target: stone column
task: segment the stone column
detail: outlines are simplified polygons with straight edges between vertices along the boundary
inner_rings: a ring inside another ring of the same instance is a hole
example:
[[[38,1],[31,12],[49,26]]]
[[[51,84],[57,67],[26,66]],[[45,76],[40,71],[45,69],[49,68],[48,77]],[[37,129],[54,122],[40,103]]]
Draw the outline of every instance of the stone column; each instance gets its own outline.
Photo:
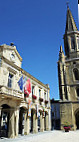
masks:
[[[19,109],[18,107],[15,111],[15,136],[18,136],[19,124]]]
[[[42,133],[42,113],[40,111],[40,130]]]
[[[14,128],[14,110],[12,109],[11,108],[10,113],[9,124],[9,128],[8,137],[10,138],[14,138],[15,137]]]
[[[34,109],[33,111],[33,133],[37,133],[38,132],[38,128],[37,125],[38,127],[37,122],[38,124],[37,120],[38,120],[36,117],[36,113]]]
[[[46,129],[48,132],[49,128],[49,121],[48,114],[46,114]]]
[[[44,116],[42,119],[42,132],[44,132]]]
[[[48,115],[49,121],[48,119],[49,122],[48,127],[50,131],[51,129],[51,109],[49,109],[48,111]]]
[[[27,114],[25,112],[24,121],[24,135],[28,134],[27,133],[26,130],[27,132],[27,127],[26,122],[27,124],[26,118],[27,120]]]
[[[43,132],[44,132],[44,119],[43,112],[40,112],[40,131]]]
[[[36,116],[36,121],[35,132],[36,134],[38,131],[38,118]]]
[[[42,112],[40,112],[40,131],[42,132],[43,131],[42,126]]]
[[[28,116],[27,115],[26,127],[26,134],[29,134],[30,130],[30,121]]]

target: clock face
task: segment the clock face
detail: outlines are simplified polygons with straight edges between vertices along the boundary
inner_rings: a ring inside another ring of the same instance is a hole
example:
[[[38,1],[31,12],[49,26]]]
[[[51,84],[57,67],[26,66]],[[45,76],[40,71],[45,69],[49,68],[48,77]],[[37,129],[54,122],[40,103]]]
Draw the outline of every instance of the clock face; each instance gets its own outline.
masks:
[[[15,60],[15,56],[14,53],[11,53],[11,59],[14,63]]]
[[[11,55],[12,60],[13,59],[15,58],[15,57],[13,53]]]

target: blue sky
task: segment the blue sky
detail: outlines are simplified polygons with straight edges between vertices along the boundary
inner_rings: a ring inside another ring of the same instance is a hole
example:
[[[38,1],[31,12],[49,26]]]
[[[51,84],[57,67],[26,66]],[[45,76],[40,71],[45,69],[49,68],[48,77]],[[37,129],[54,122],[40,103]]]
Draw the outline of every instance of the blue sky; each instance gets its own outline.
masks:
[[[62,45],[64,51],[63,37],[64,31],[65,33],[66,17],[67,8],[66,4],[67,0],[56,0],[58,1],[52,0],[0,0],[0,44],[5,44],[3,43],[10,44],[12,41],[17,46],[17,50],[18,50],[23,59],[22,68],[41,81],[45,84],[49,84],[50,88],[50,94],[51,98],[59,99],[59,96],[58,79],[57,64],[60,45]],[[78,23],[78,1],[76,0],[69,0],[69,6],[76,23],[77,27],[79,26]]]

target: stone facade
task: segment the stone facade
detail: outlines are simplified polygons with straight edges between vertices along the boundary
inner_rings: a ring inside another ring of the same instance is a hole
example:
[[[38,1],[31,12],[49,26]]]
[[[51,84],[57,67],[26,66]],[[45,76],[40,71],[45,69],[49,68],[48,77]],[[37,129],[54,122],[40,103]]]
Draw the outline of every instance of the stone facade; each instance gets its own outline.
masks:
[[[51,130],[55,129],[58,130],[60,129],[60,104],[59,100],[57,100],[51,99]]]
[[[75,22],[71,13],[70,9],[68,7],[67,11],[66,26],[64,37],[64,43],[65,55],[62,48],[62,46],[60,46],[59,58],[58,65],[58,71],[59,83],[60,101],[60,111],[61,125],[61,129],[63,129],[63,126],[65,122],[67,122],[72,126],[72,130],[79,129],[79,32],[76,26]]]
[[[51,120],[50,113],[50,97],[49,90],[50,92],[49,86],[44,84],[34,77],[25,71],[21,68],[22,60],[22,59],[18,52],[16,48],[17,47],[12,44],[9,46],[5,44],[0,46],[0,136],[3,136],[13,138],[17,136],[19,135],[17,134],[26,135],[30,133],[30,132],[35,133],[39,132],[37,131],[41,131],[50,130],[51,128],[51,123],[50,125]],[[23,78],[29,78],[31,82],[31,92],[27,98],[22,91],[20,89],[17,83],[22,75],[23,75]],[[32,102],[31,107],[31,117],[28,116],[29,106],[29,100]],[[38,106],[39,117],[37,117],[37,104]],[[37,96],[35,97],[37,98],[33,98],[33,95]]]

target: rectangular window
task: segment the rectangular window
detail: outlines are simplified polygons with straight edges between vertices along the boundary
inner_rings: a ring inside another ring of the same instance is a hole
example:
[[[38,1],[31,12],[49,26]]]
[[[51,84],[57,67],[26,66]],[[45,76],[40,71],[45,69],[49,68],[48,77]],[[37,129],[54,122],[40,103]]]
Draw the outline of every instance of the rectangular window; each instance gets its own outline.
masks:
[[[44,92],[44,96],[45,100],[47,99],[46,94],[46,92]]]
[[[71,37],[71,48],[74,49],[75,49],[75,44],[74,37]]]
[[[34,86],[32,86],[32,95],[34,95]]]
[[[41,90],[39,88],[39,97],[41,97]]]
[[[8,80],[8,87],[12,88],[12,85],[13,75],[9,73]]]

